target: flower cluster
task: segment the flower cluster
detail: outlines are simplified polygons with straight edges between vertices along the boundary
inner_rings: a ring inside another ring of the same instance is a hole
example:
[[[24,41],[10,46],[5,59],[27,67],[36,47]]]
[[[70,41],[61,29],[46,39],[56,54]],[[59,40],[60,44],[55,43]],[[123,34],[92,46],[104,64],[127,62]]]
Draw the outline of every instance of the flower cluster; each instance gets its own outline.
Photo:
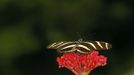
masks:
[[[97,67],[101,66],[105,66],[107,61],[107,57],[105,57],[101,55],[99,55],[99,52],[94,50],[95,51],[90,52],[92,53],[81,55],[74,52],[70,52],[70,53],[63,54],[63,56],[59,57],[57,57],[57,61],[59,65],[60,68],[64,67],[70,70],[77,75],[82,75],[82,73],[88,73],[86,74],[91,73],[89,72]]]

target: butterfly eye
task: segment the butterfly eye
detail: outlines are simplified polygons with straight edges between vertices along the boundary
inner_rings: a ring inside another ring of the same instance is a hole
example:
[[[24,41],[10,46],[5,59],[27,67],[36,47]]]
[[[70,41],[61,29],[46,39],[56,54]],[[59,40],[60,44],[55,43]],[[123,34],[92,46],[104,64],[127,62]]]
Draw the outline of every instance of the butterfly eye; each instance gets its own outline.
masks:
[[[81,37],[78,41],[78,42],[82,42],[83,40]]]

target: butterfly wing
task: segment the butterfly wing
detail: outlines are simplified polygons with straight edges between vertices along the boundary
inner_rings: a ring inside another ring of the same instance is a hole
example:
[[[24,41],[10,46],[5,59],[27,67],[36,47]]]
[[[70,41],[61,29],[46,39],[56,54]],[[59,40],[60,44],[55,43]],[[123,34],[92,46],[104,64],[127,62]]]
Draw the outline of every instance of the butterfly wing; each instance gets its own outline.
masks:
[[[49,45],[48,48],[53,49],[57,49],[58,53],[65,53],[74,51],[75,50],[71,50],[76,46],[76,43],[75,42],[71,42],[70,40],[70,42],[64,41],[62,42],[55,42]]]
[[[47,46],[47,48],[52,49],[57,49],[57,45],[58,46],[64,42],[53,42],[55,43],[51,43],[51,44]]]
[[[91,50],[107,50],[112,48],[112,45],[106,42],[100,41],[91,41],[89,42],[83,42],[82,45],[84,45],[90,49]]]

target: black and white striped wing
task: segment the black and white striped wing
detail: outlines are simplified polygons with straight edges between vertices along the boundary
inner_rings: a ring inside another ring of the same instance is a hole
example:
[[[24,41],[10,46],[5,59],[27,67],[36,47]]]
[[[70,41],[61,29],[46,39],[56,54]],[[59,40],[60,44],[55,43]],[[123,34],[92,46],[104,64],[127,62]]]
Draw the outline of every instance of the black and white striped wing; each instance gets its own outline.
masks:
[[[57,49],[59,53],[63,53],[72,52],[75,50],[71,50],[76,46],[76,43],[74,42],[70,42],[64,41],[62,42],[55,42],[49,45],[47,48],[53,49]]]
[[[80,44],[86,47],[91,50],[107,50],[111,48],[112,47],[111,44],[107,43],[108,42],[96,41],[92,41],[88,42],[83,42]]]

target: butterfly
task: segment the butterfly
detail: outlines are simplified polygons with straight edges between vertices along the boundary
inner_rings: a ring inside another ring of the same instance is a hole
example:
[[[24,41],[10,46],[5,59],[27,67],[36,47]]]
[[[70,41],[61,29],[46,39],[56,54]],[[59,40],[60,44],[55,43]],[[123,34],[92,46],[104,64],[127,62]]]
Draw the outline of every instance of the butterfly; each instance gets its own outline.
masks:
[[[102,41],[84,41],[81,39],[77,40],[79,41],[67,41],[55,42],[47,46],[49,47],[46,48],[53,49],[57,49],[58,54],[59,53],[63,53],[64,55],[64,53],[75,52],[81,54],[87,54],[94,50],[107,50],[112,48],[112,45],[109,43]]]

